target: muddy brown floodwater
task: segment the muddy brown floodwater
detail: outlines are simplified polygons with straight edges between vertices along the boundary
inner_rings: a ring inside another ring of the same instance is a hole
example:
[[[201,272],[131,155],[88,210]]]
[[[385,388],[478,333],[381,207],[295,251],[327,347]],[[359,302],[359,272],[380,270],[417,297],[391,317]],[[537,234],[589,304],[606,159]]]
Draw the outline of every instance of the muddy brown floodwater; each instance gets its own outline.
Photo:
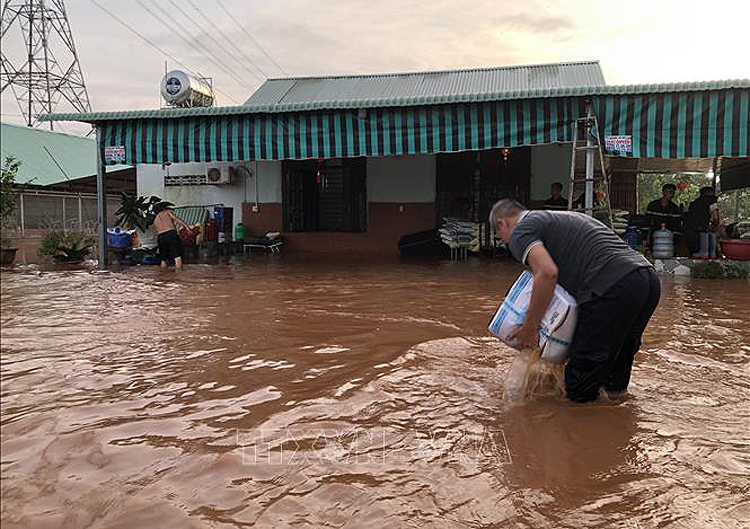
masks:
[[[504,376],[514,354],[487,336],[486,324],[519,269],[507,263],[342,263],[255,258],[243,264],[195,265],[179,275],[141,268],[115,272],[23,272],[2,274],[2,528],[13,528],[456,527],[561,528],[745,528],[750,514],[750,330],[750,283],[663,279],[663,297],[638,355],[628,399],[577,406],[554,397],[541,397],[506,411],[502,402]]]

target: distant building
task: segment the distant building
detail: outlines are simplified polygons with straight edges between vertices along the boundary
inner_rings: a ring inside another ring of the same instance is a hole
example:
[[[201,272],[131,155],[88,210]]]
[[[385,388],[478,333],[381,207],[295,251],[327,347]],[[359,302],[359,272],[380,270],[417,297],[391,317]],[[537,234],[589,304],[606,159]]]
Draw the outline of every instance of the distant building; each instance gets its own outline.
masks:
[[[0,127],[0,152],[3,162],[6,157],[13,156],[21,163],[17,177],[17,183],[26,184],[28,189],[59,192],[96,193],[96,143],[94,137],[90,138],[24,126],[2,123]],[[113,193],[121,191],[136,192],[135,170],[132,166],[122,165],[112,165],[107,167],[107,193]]]

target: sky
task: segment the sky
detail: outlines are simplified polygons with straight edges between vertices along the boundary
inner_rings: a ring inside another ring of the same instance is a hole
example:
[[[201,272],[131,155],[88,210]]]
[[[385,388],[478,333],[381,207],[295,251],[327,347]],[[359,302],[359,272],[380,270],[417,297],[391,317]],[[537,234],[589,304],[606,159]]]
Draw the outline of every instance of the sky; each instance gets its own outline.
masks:
[[[189,69],[213,79],[219,105],[242,104],[266,78],[312,75],[403,72],[586,60],[599,60],[608,84],[632,84],[750,78],[747,38],[750,3],[743,0],[682,1],[664,0],[633,0],[618,2],[579,0],[433,0],[429,1],[385,0],[65,0],[66,6],[93,111],[107,111],[157,108],[161,105],[159,87],[167,60],[169,69]],[[2,122],[22,123],[21,111],[10,90],[3,91],[1,101]],[[8,56],[18,55],[24,43],[17,26],[2,39],[3,52]],[[56,129],[79,134],[90,130],[84,124],[64,123]],[[152,43],[148,43],[96,6],[98,2]],[[70,111],[71,107],[60,103],[56,111]],[[239,27],[222,8],[222,4],[239,23]]]

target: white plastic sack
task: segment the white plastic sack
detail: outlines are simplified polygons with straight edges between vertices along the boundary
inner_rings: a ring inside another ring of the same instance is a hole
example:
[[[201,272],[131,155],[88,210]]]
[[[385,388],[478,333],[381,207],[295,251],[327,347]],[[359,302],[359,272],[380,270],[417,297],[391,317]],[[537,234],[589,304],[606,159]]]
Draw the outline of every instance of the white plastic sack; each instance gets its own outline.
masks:
[[[577,322],[577,302],[561,285],[556,285],[552,298],[540,324],[539,333],[539,347],[542,353],[541,358],[546,361],[554,363],[561,363],[567,360],[570,346]],[[522,325],[531,299],[533,284],[533,275],[525,270],[510,289],[488,327],[489,332],[511,347],[518,348],[518,343],[508,337],[517,326]]]

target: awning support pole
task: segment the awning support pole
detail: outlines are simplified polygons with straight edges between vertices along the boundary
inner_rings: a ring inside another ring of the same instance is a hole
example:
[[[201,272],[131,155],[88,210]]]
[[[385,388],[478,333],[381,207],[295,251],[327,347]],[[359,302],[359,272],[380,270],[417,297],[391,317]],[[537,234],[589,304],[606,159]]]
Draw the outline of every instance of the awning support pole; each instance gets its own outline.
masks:
[[[108,265],[107,225],[106,179],[102,157],[102,135],[100,126],[96,126],[96,144],[97,148],[96,152],[97,168],[97,204],[98,226],[98,251],[99,255],[98,264],[98,268],[102,270],[106,269]]]

